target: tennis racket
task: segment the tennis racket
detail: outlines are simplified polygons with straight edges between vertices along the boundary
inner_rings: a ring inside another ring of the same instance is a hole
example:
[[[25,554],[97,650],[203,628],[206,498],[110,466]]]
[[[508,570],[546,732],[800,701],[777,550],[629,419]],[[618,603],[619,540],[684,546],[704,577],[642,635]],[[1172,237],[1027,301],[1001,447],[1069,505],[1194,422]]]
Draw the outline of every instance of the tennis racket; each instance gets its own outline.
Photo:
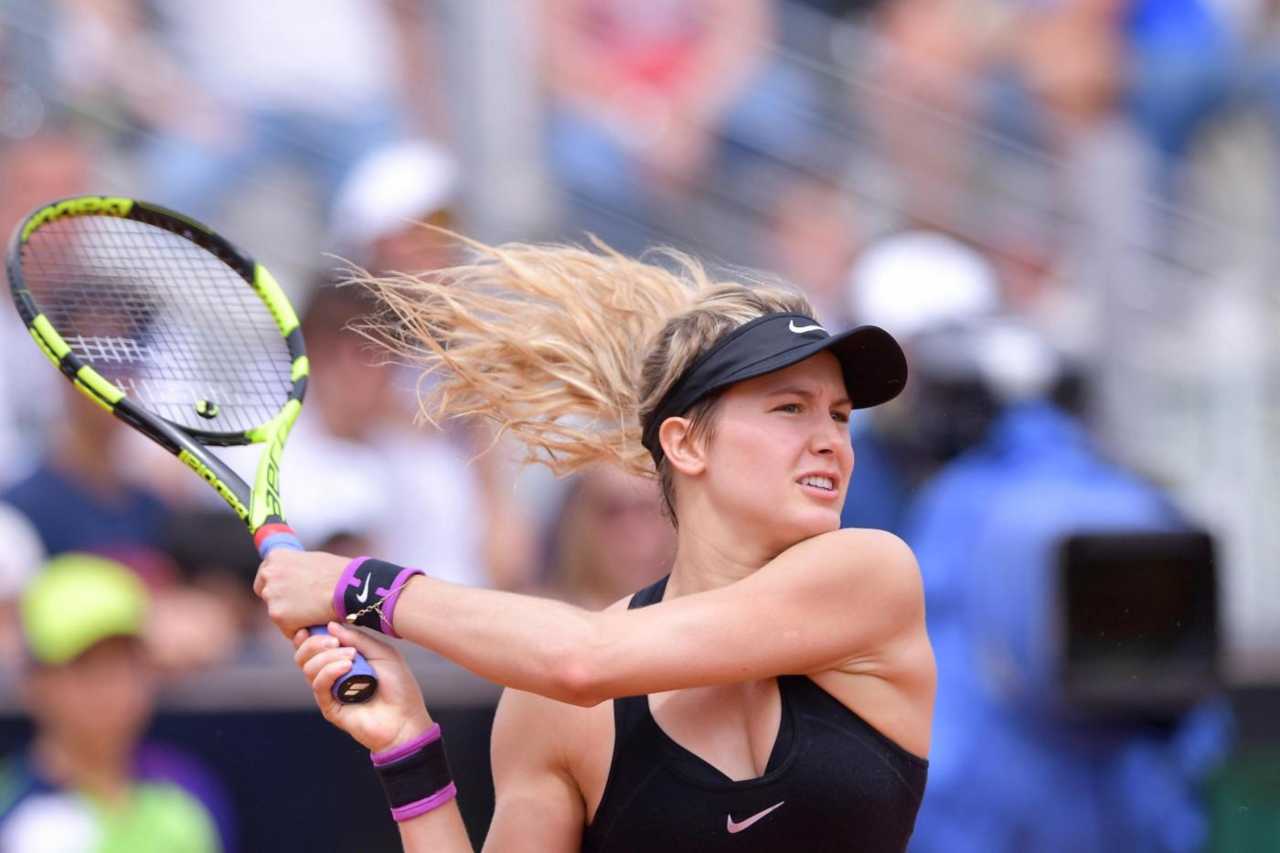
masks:
[[[261,556],[277,548],[303,549],[281,510],[279,462],[288,434],[300,411],[310,369],[297,316],[277,282],[266,269],[209,228],[173,211],[128,198],[82,195],[37,208],[18,225],[8,245],[6,262],[12,297],[35,342],[54,365],[90,399],[173,454],[212,487],[248,526]],[[336,699],[349,703],[369,700],[377,688],[376,676],[363,656],[357,656],[350,671],[333,686]],[[254,444],[264,447],[250,486],[208,448]]]

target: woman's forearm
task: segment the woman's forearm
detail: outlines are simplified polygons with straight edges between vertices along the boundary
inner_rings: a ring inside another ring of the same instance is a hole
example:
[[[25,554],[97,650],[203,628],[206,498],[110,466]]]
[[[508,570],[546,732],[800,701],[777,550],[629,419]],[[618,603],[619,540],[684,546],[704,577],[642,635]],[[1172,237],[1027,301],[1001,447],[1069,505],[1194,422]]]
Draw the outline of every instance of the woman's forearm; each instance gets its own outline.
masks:
[[[431,650],[495,683],[574,704],[592,704],[587,688],[586,659],[597,639],[599,615],[558,601],[526,595],[468,587],[421,576],[407,584],[394,610],[395,631],[407,640]]]
[[[398,823],[404,853],[475,853],[467,833],[455,800],[430,812]]]

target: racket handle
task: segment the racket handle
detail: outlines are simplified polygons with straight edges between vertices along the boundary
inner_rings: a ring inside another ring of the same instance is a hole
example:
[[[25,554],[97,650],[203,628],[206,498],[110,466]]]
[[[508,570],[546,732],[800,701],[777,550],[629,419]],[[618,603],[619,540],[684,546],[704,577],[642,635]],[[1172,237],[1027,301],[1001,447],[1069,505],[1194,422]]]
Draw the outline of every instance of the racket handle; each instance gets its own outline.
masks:
[[[261,558],[265,559],[271,551],[278,549],[305,551],[304,547],[291,527],[283,522],[269,522],[261,526],[254,534],[254,542]]]
[[[361,653],[357,650],[350,669],[334,683],[331,691],[334,698],[343,703],[352,704],[365,702],[373,697],[377,689],[377,676],[371,665]],[[329,635],[327,629],[322,626],[313,626],[307,629],[311,635]]]
[[[361,653],[357,651],[350,669],[334,683],[331,694],[339,701],[348,704],[361,703],[373,698],[377,688],[377,676],[371,665]],[[264,559],[272,550],[281,549],[301,551],[305,550],[293,530],[281,521],[264,525],[255,533],[254,539],[260,555]],[[307,629],[311,635],[321,634],[328,635],[327,629],[322,626],[313,626]]]

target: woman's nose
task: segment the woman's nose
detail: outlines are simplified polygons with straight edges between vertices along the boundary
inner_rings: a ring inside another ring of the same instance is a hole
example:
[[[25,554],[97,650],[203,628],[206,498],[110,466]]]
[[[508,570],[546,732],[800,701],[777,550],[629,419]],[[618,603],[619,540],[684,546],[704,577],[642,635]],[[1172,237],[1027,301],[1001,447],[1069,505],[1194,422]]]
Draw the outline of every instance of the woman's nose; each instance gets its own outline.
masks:
[[[825,455],[835,454],[841,443],[848,441],[847,435],[842,424],[828,418],[824,425],[814,431],[811,437],[811,447],[817,453]]]

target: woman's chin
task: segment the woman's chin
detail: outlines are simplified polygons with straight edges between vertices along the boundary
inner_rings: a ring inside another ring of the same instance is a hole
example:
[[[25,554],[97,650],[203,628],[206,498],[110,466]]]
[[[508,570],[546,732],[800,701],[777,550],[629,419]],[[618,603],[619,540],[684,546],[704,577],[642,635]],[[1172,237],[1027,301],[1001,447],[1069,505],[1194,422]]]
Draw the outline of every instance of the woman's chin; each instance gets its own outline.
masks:
[[[784,526],[791,545],[839,529],[841,525],[840,513],[836,511],[825,511],[810,509],[797,514]]]
[[[841,517],[838,511],[829,514],[823,518],[814,522],[812,531],[807,538],[832,532],[841,528]]]

